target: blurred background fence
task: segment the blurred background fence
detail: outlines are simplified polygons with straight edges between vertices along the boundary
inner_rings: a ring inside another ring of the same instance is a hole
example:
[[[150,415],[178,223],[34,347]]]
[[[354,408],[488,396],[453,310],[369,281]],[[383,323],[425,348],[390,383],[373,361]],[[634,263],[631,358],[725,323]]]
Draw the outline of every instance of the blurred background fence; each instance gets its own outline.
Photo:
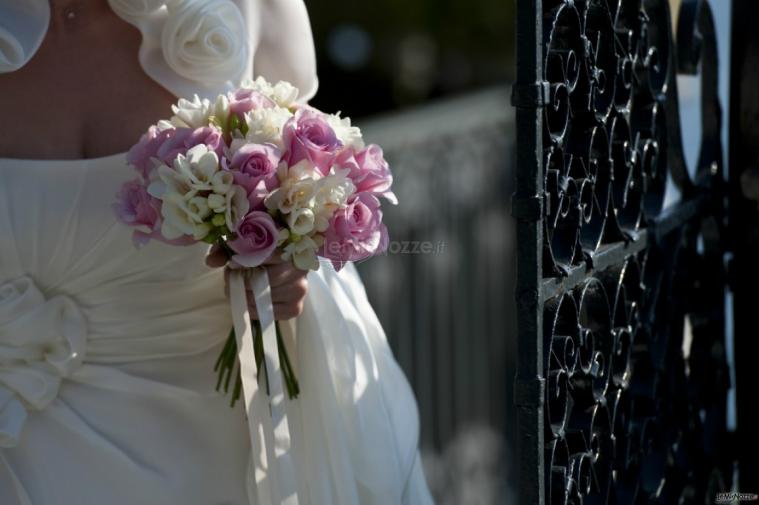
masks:
[[[508,87],[497,87],[362,122],[365,139],[382,145],[395,173],[394,187],[401,204],[386,210],[385,220],[392,234],[388,254],[359,265],[370,298],[383,323],[394,352],[416,392],[420,410],[421,440],[428,478],[441,505],[508,503],[509,485],[505,480],[510,462],[511,390],[514,372],[513,295],[513,224],[508,212],[513,170],[513,113],[508,104]]]
[[[368,294],[383,324],[396,357],[406,373],[418,399],[421,425],[421,443],[427,476],[439,505],[489,505],[513,503],[509,478],[514,463],[512,398],[515,348],[513,307],[514,229],[509,212],[514,163],[513,112],[509,104],[509,84],[513,75],[514,0],[467,0],[386,0],[357,4],[348,0],[305,0],[312,18],[321,87],[312,104],[326,111],[340,111],[356,120],[368,141],[381,144],[393,169],[400,206],[385,209],[392,242],[388,254],[359,265]]]

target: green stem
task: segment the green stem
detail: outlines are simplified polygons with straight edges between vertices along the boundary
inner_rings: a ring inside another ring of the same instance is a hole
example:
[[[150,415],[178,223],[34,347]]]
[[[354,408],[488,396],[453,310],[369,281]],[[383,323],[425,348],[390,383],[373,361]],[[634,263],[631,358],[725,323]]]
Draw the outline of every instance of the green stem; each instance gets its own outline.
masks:
[[[226,342],[214,366],[214,370],[218,375],[217,379],[216,390],[220,391],[223,386],[224,394],[228,394],[233,375],[235,378],[230,401],[232,407],[241,396],[242,385],[235,331],[231,329]],[[300,392],[299,384],[281,334],[279,323],[275,322],[275,326],[277,333],[277,344],[281,367],[282,377],[290,399],[297,398]],[[266,375],[266,364],[264,357],[262,329],[258,320],[252,320],[254,345],[254,353],[259,376],[262,370]],[[268,380],[266,386],[267,395],[270,394]]]

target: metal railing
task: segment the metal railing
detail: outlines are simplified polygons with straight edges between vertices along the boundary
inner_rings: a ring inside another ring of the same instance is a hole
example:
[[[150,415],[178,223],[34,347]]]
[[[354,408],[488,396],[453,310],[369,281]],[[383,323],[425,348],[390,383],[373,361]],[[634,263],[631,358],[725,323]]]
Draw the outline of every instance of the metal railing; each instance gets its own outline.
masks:
[[[716,493],[730,488],[732,473],[725,428],[726,391],[729,385],[724,349],[724,297],[726,281],[722,240],[725,210],[714,28],[708,3],[697,0],[683,1],[678,19],[677,44],[673,43],[669,2],[661,0],[519,0],[517,27],[517,79],[511,98],[516,110],[518,162],[512,212],[517,221],[517,293],[518,355],[516,384],[519,504],[565,504],[712,503]],[[689,177],[683,157],[675,73],[694,73],[699,64],[702,78],[702,144],[695,177]],[[668,176],[682,194],[678,204],[662,209]]]

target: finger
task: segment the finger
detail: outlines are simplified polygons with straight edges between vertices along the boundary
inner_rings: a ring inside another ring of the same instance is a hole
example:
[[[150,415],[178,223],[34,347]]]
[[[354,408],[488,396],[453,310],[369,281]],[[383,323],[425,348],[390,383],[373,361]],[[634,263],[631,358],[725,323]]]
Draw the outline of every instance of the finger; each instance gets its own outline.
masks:
[[[307,294],[307,281],[304,279],[299,279],[298,281],[292,282],[273,289],[271,295],[273,303],[289,303],[301,301]]]
[[[214,245],[209,251],[206,257],[206,262],[207,266],[214,268],[222,267],[226,265],[227,261],[226,255],[222,249],[218,246]]]
[[[273,304],[275,320],[279,321],[291,319],[299,316],[303,311],[304,304],[301,302],[299,303],[277,303]],[[258,320],[258,315],[255,306],[250,306],[249,309],[250,317],[255,320]]]
[[[275,319],[279,321],[292,319],[302,314],[304,305],[302,301],[295,304],[290,303],[286,304],[280,304],[274,303],[274,309]]]
[[[273,288],[275,287],[293,282],[301,278],[305,278],[308,272],[297,268],[293,265],[289,263],[285,263],[277,265],[267,266],[267,270],[270,284]]]
[[[263,265],[275,265],[279,264],[286,263],[286,261],[282,259],[282,252],[278,250],[275,250],[269,258],[268,258],[264,261]]]

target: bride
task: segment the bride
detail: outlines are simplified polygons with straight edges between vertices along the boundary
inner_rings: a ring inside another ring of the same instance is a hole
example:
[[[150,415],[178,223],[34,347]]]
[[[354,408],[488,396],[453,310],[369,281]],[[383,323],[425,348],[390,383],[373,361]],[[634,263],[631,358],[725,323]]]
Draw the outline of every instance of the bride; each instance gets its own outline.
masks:
[[[314,49],[306,10],[301,0],[0,0],[0,107],[3,123],[0,139],[0,505],[254,505],[266,477],[252,452],[242,402],[230,409],[228,398],[216,392],[213,365],[232,322],[218,258],[201,246],[178,248],[154,242],[139,250],[132,246],[129,230],[117,221],[110,207],[119,186],[131,177],[124,153],[148,126],[167,114],[177,97],[212,96],[255,75],[291,81],[302,91],[301,102],[316,92]],[[338,273],[326,266],[308,274],[273,259],[268,266],[276,317],[286,322],[302,395],[287,406],[300,505],[414,505],[431,503],[418,456],[418,415],[410,388],[394,360],[355,269],[350,265]]]

